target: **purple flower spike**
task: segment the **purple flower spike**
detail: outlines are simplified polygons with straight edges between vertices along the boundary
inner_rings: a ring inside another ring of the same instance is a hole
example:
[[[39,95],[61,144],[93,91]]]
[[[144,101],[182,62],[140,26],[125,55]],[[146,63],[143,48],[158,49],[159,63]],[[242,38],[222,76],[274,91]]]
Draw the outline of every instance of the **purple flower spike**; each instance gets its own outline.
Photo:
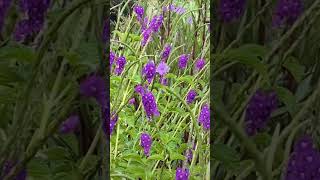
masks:
[[[10,161],[6,161],[4,164],[3,171],[3,175],[5,176],[11,172],[9,171],[13,170],[11,169],[17,164]],[[23,169],[16,175],[15,180],[26,180],[27,174],[27,173],[26,169]]]
[[[120,56],[122,57],[117,58],[116,65],[115,74],[119,76],[123,71],[126,64],[126,58],[124,56]]]
[[[177,168],[176,173],[176,178],[174,179],[179,180],[188,180],[189,178],[189,170],[187,169]]]
[[[68,134],[74,132],[76,132],[78,130],[79,122],[79,116],[77,115],[73,115],[71,116],[61,124],[59,132],[63,134]]]
[[[46,13],[50,5],[50,0],[37,0],[39,1],[31,0],[22,0],[19,5],[20,5],[20,8],[23,12],[27,18],[20,21],[16,26],[15,33],[15,37],[17,41],[19,41],[23,40],[29,36],[39,33],[44,25]]]
[[[147,79],[150,84],[153,79],[156,73],[156,67],[153,61],[151,59],[144,67],[142,71],[142,73],[146,79]]]
[[[162,76],[168,73],[170,69],[170,67],[164,62],[160,62],[158,65],[157,70],[156,68],[156,72],[160,74]]]
[[[162,61],[166,62],[170,54],[172,47],[170,45],[166,45],[162,53],[161,58]]]
[[[111,67],[114,61],[115,59],[116,61],[116,54],[114,52],[110,51],[109,60],[110,58],[110,67]]]
[[[210,128],[210,109],[208,104],[204,104],[204,106],[203,104],[198,118],[199,123],[203,126],[204,130],[209,130]]]
[[[277,27],[279,27],[286,24],[291,25],[295,22],[302,13],[303,11],[303,1],[301,0],[280,0],[277,5],[276,9],[273,16],[273,25]]]
[[[2,32],[2,28],[4,24],[5,19],[7,14],[7,12],[10,6],[11,2],[11,0],[1,0],[0,3],[0,33]]]
[[[87,97],[91,97],[95,98],[98,103],[103,107],[105,107],[106,103],[106,87],[104,79],[100,76],[94,75],[92,75],[88,77],[80,83],[80,94]]]
[[[179,57],[178,66],[180,69],[184,69],[188,66],[187,65],[189,59],[189,55],[183,54]]]
[[[266,92],[261,90],[257,90],[256,92],[250,100],[247,107],[245,117],[245,121],[246,131],[249,136],[253,136],[254,135],[265,127],[269,118],[271,114],[277,107],[277,97],[275,93],[276,92]]]
[[[295,145],[294,149],[289,158],[289,159],[286,170],[285,180],[309,180],[318,179],[320,176],[320,154],[318,150],[313,147],[313,143],[311,137],[309,136],[304,136],[300,138],[299,138]]]
[[[144,150],[144,153],[147,157],[150,156],[150,151],[152,144],[152,140],[151,136],[147,133],[142,133],[140,138],[140,142],[141,146]]]
[[[195,64],[195,68],[198,72],[199,71],[205,66],[205,59],[198,59]]]
[[[197,95],[196,91],[194,90],[190,90],[187,95],[187,103],[190,104],[192,103]]]
[[[112,113],[112,116],[110,122],[110,135],[111,135],[116,124],[118,120],[118,115],[117,115],[114,113]]]
[[[159,30],[163,22],[163,16],[161,15],[159,16],[155,16],[152,18],[150,24],[149,22],[149,26],[153,31],[155,33],[157,33]]]
[[[134,11],[137,15],[138,19],[140,19],[140,21],[143,17],[144,13],[144,8],[141,6],[137,5],[134,7]]]
[[[145,29],[142,34],[143,37],[141,43],[142,46],[145,46],[147,43],[148,42],[151,40],[152,30],[150,29]]]
[[[129,104],[134,105],[135,103],[135,98],[131,98],[129,101]]]
[[[190,162],[191,162],[193,157],[193,153],[191,149],[188,149],[186,152],[186,157],[189,163]]]
[[[219,10],[218,10],[222,21],[228,23],[234,21],[238,19],[243,15],[245,8],[246,0],[220,0]]]
[[[153,92],[148,91],[142,94],[142,101],[146,114],[148,118],[149,119],[150,119],[155,116],[156,117],[160,115],[160,113],[159,113],[155,98],[153,94],[151,93]]]
[[[167,80],[164,76],[160,76],[160,83],[165,86],[169,85],[168,84],[168,78]]]
[[[135,88],[135,92],[141,95],[144,93],[145,89],[143,86],[139,84],[140,85],[136,85]]]

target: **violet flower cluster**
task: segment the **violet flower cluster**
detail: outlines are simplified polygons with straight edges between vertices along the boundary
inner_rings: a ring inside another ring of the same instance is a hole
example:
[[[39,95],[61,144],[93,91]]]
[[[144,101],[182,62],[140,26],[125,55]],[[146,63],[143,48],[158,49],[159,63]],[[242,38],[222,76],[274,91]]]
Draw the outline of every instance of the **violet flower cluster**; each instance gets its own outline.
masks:
[[[236,20],[240,18],[243,14],[245,9],[246,1],[247,0],[220,0],[219,8],[218,11],[220,15],[221,20],[224,22],[228,23]]]
[[[151,82],[155,76],[156,74],[156,64],[155,66],[154,61],[150,60],[144,67],[142,71],[142,74],[149,83],[151,83]]]
[[[206,64],[205,59],[198,59],[195,63],[195,70],[197,71],[201,71],[205,65]]]
[[[188,180],[189,178],[189,171],[188,169],[178,168],[176,170],[176,175],[175,179],[178,180]]]
[[[143,149],[144,149],[144,153],[147,157],[150,156],[150,151],[152,144],[152,140],[151,136],[147,133],[142,133],[140,137],[140,144]]]
[[[105,81],[102,77],[95,74],[90,76],[89,76],[80,83],[80,94],[86,97],[90,97],[95,99],[98,103],[100,105],[103,122],[102,122],[104,126],[108,120],[109,110],[109,106],[107,98],[107,91]]]
[[[144,46],[150,41],[152,40],[151,37],[153,33],[155,33],[159,32],[161,26],[162,26],[164,18],[162,15],[157,15],[153,16],[149,23],[148,20],[147,16],[143,19],[144,14],[144,10],[142,6],[140,6],[138,5],[134,7],[134,10],[136,14],[141,25],[142,36],[141,45]]]
[[[188,66],[187,65],[189,59],[189,55],[185,54],[181,54],[183,55],[180,55],[178,62],[178,65],[179,69],[183,70],[184,69]]]
[[[60,125],[60,130],[59,128],[60,133],[64,134],[68,134],[74,132],[76,132],[78,130],[80,119],[79,121],[79,116],[77,115],[72,115]]]
[[[177,14],[181,15],[186,12],[186,9],[180,6],[176,6],[172,4],[171,4],[167,6],[165,6],[163,7],[163,11],[166,12],[170,11],[173,12],[177,13]]]
[[[203,126],[204,130],[209,130],[210,128],[210,108],[208,104],[203,104],[201,108],[201,109],[198,119],[199,123]]]
[[[5,176],[9,174],[12,169],[15,165],[17,163],[15,163],[11,161],[7,161],[4,163],[3,172],[3,176]],[[16,176],[14,179],[17,180],[26,180],[27,174],[27,173],[26,169],[22,169]],[[0,179],[2,179],[1,176]]]
[[[312,139],[310,136],[305,135],[305,136],[300,137],[297,141],[291,154],[287,165],[285,177],[285,180],[314,180],[319,179],[320,175],[320,155],[319,151],[315,148],[313,144]]]
[[[50,0],[20,0],[20,10],[24,13],[26,18],[21,20],[16,25],[15,33],[15,37],[16,41],[21,41],[30,36],[34,34],[36,34],[40,32],[44,25],[45,19],[45,17],[50,5]]]
[[[273,15],[273,24],[275,27],[279,27],[287,24],[290,25],[294,23],[302,13],[303,11],[303,1],[301,0],[279,0]]]
[[[165,45],[164,49],[161,55],[161,61],[162,61],[166,62],[170,54],[172,47],[168,44],[166,45]]]
[[[197,92],[194,90],[190,90],[188,93],[186,99],[188,100],[186,100],[188,104],[191,104],[193,102],[197,95]]]
[[[254,135],[265,127],[269,118],[270,118],[271,113],[277,108],[277,97],[275,92],[273,91],[269,92],[260,90],[257,90],[250,100],[247,107],[245,117],[245,121],[246,131],[249,136],[253,136]]]
[[[123,56],[117,58],[115,63],[116,65],[115,71],[114,69],[116,75],[121,75],[127,62],[126,63],[126,58]]]
[[[111,135],[116,124],[118,120],[118,115],[114,113],[113,112],[111,117],[110,124],[110,135]]]

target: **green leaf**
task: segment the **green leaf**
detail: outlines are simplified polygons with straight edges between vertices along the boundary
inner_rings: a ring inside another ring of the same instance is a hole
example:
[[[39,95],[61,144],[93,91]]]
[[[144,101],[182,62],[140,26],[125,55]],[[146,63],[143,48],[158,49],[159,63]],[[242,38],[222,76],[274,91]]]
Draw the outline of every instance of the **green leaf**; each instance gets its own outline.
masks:
[[[275,88],[276,91],[279,98],[288,108],[290,114],[293,115],[295,111],[294,112],[297,102],[295,96],[287,89],[279,86]]]
[[[193,77],[189,75],[185,75],[187,76],[183,76],[177,79],[179,80],[176,81],[181,82],[179,81],[183,82],[186,82],[191,85],[193,86],[194,84]]]
[[[157,154],[153,155],[152,154],[149,158],[148,156],[148,160],[164,160],[164,156],[161,154]]]
[[[223,144],[215,144],[212,153],[213,158],[225,164],[233,163],[234,162],[238,162],[240,159],[240,157],[238,153],[233,149],[227,145]]]
[[[164,76],[169,79],[169,78],[174,79],[178,78],[177,77],[175,74],[169,73]]]
[[[173,160],[185,160],[186,159],[185,156],[182,155],[178,153],[174,152],[170,152],[170,158],[171,162]]]
[[[0,60],[14,60],[22,62],[32,62],[35,60],[36,56],[36,55],[33,49],[29,47],[19,44],[13,44],[11,45],[10,45],[0,48]]]
[[[48,157],[49,160],[66,160],[66,158],[68,155],[69,154],[64,148],[60,147],[54,147],[49,149],[48,149],[46,153]]]
[[[293,57],[289,57],[291,58],[289,59],[282,65],[290,72],[297,82],[300,82],[302,79],[304,75],[305,67],[300,64],[299,64],[298,60]]]
[[[50,174],[50,170],[46,162],[43,160],[36,158],[34,159],[33,159],[28,163],[27,168],[28,176],[32,177],[34,179],[48,179],[48,178]]]
[[[266,78],[268,78],[267,75],[267,65],[263,63],[262,63],[261,59],[266,55],[267,50],[262,46],[251,44],[247,44],[235,49],[231,49],[224,54],[222,55],[221,59],[223,59],[227,61],[236,61],[242,64],[248,65],[256,70],[260,73]]]

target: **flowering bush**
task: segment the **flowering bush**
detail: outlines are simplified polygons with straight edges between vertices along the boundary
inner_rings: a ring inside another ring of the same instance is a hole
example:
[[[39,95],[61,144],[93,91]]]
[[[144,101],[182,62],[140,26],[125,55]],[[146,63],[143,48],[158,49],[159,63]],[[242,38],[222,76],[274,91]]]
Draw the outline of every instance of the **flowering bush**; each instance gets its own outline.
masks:
[[[139,1],[131,6],[127,3],[114,8],[114,12],[118,12],[117,19],[112,25],[110,57],[111,89],[111,111],[116,113],[118,120],[109,122],[113,130],[111,136],[110,154],[111,178],[124,177],[131,179],[209,179],[210,158],[209,147],[210,118],[209,99],[209,68],[210,64],[209,49],[209,1],[171,1],[166,1],[162,4],[160,1],[144,2]],[[131,9],[131,13],[125,15],[121,12],[125,9]]]

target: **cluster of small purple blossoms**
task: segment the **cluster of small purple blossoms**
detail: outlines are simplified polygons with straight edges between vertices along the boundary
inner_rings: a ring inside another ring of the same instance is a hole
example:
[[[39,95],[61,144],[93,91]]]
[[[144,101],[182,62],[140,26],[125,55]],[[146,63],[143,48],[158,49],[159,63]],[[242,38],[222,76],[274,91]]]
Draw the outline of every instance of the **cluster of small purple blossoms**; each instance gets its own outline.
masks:
[[[135,86],[135,92],[141,95],[145,92],[145,88],[141,85],[139,84]]]
[[[218,12],[219,10],[220,17],[222,21],[227,23],[238,19],[243,15],[245,7],[246,1],[247,0],[220,0],[219,8]]]
[[[170,45],[166,45],[164,48],[164,49],[161,55],[161,61],[162,61],[166,62],[170,54],[172,47]]]
[[[165,6],[163,7],[163,11],[165,12],[169,11],[174,12],[181,15],[182,14],[186,12],[186,9],[180,6],[176,6],[171,4],[167,6]]]
[[[156,74],[156,67],[154,63],[154,61],[150,60],[144,67],[142,71],[142,75],[146,78],[149,83],[151,83]]]
[[[257,132],[265,127],[269,118],[271,114],[277,107],[277,97],[275,92],[273,91],[269,92],[260,90],[257,90],[249,102],[246,110],[245,119],[246,131],[249,136],[254,136]]]
[[[60,125],[60,130],[59,128],[60,133],[65,134],[71,133],[77,131],[79,126],[78,127],[79,123],[79,116],[77,115],[72,115]]]
[[[210,128],[210,109],[208,104],[203,104],[205,105],[202,105],[200,113],[198,119],[199,123],[202,125],[205,130],[209,130]]]
[[[287,24],[290,25],[294,23],[302,13],[303,11],[303,1],[301,0],[279,0],[273,16],[273,25],[277,27]]]
[[[45,18],[45,16],[50,5],[50,0],[20,0],[20,7],[21,11],[25,14],[27,18],[20,21],[16,26],[15,33],[15,37],[16,41],[20,41],[33,34],[35,34],[39,33],[42,28],[44,24]]]
[[[3,171],[3,176],[5,176],[9,174],[12,169],[15,165],[16,164],[10,161],[6,161],[4,164]],[[26,169],[23,169],[16,175],[15,180],[26,180],[27,174],[27,173]],[[3,177],[1,178],[0,176],[0,179],[4,178]]]
[[[110,51],[109,59],[110,61],[110,70],[111,68],[113,63],[116,59],[116,54],[114,52]]]
[[[176,171],[176,175],[175,179],[178,180],[188,180],[189,178],[189,170],[187,169],[177,168]]]
[[[151,40],[152,33],[157,33],[160,29],[163,23],[163,19],[164,19],[162,15],[156,15],[151,19],[149,23],[148,24],[148,19],[149,18],[145,17],[143,22],[142,20],[142,17],[140,15],[141,13],[141,8],[144,9],[141,7],[137,9],[138,11],[139,12],[134,11],[136,12],[138,16],[138,19],[142,27],[141,29],[142,31],[142,36],[143,36],[141,41],[141,45],[144,46]]]
[[[116,124],[118,120],[118,115],[114,113],[113,112],[111,117],[110,124],[110,135],[111,135]]]
[[[2,30],[4,24],[8,9],[9,9],[11,2],[11,0],[1,0],[0,3],[0,32],[1,34]]]
[[[161,76],[163,76],[169,72],[170,68],[166,63],[162,61],[162,62],[159,63],[157,67],[156,72]]]
[[[159,110],[158,112],[158,107],[154,96],[151,91],[146,90],[145,91],[142,95],[142,103],[144,107],[147,117],[150,119],[153,117],[156,117],[160,115]]]
[[[141,146],[144,150],[144,153],[147,157],[150,156],[150,151],[152,144],[152,140],[151,136],[147,133],[142,133],[140,138],[140,142]]]
[[[292,153],[289,158],[286,171],[285,180],[315,180],[319,179],[320,175],[320,155],[319,151],[315,148],[314,147],[311,137],[306,135],[299,138],[294,147],[294,149]]]
[[[188,104],[191,104],[194,100],[197,95],[197,92],[194,90],[190,90],[187,95],[187,100],[186,100]]]
[[[109,100],[107,98],[107,91],[105,82],[103,78],[104,77],[99,76],[94,74],[94,75],[89,76],[80,83],[80,94],[86,97],[93,97],[97,101],[101,108],[101,112],[103,120],[102,124],[105,125],[108,119],[109,110],[109,106],[107,102],[109,102]]]
[[[144,8],[141,6],[137,5],[135,6],[134,7],[134,12],[135,12],[137,16],[139,21],[142,20],[142,19],[144,15]]]
[[[205,59],[198,59],[195,64],[195,67],[196,71],[200,71],[205,65]]]
[[[188,61],[189,59],[189,55],[183,54],[181,55],[180,55],[178,63],[178,67],[181,69],[185,69],[187,66]]]
[[[115,74],[119,76],[123,71],[126,64],[126,58],[124,56],[120,56],[122,57],[117,58],[115,64],[116,62]]]

